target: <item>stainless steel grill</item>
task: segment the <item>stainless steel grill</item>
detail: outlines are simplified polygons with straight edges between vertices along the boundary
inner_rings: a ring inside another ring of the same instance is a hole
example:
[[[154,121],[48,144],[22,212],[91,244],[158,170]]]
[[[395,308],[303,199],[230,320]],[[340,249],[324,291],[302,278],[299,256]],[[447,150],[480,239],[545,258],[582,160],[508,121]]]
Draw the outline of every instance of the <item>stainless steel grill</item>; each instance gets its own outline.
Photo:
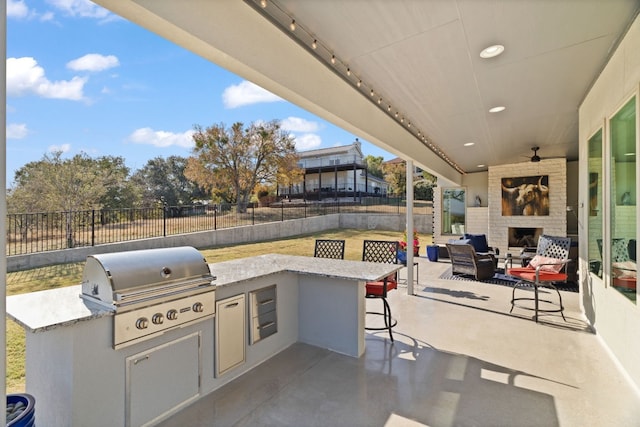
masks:
[[[113,347],[117,349],[151,338],[172,329],[215,316],[215,278],[211,273],[206,261],[196,249],[191,247],[154,249],[102,254],[88,256],[83,273],[81,297],[99,304],[108,306],[114,310],[113,331]]]

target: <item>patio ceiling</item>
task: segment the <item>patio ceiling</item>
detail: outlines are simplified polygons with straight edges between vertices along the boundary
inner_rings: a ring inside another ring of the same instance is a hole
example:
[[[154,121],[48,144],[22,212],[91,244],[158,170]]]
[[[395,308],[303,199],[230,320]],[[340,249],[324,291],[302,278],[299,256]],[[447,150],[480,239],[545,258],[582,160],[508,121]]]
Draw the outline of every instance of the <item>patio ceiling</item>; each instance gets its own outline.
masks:
[[[488,166],[527,161],[536,145],[542,158],[557,157],[578,158],[578,109],[582,100],[640,7],[640,0],[518,0],[385,0],[315,1],[267,0],[267,8],[288,19],[295,19],[297,27],[294,33],[261,15],[259,0],[202,0],[96,0],[98,4],[190,50],[378,146],[454,182],[460,182],[461,173],[486,170]],[[338,67],[327,64],[293,38],[311,36],[338,59]],[[504,54],[490,59],[479,58],[480,50],[494,44],[505,45]],[[489,108],[500,105],[507,107],[502,113],[489,113]],[[445,154],[437,156],[428,146],[429,141]],[[345,78],[346,67],[358,79]],[[352,83],[362,79],[364,89]]]

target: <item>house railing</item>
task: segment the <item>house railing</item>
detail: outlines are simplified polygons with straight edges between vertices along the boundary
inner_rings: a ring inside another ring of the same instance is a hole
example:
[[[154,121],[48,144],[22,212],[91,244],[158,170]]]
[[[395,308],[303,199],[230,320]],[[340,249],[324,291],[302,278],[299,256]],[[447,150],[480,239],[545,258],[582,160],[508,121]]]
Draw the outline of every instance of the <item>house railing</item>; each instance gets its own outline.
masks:
[[[406,201],[401,198],[379,198],[371,197],[355,201],[326,201],[321,203],[297,202],[284,200],[265,207],[254,205],[238,210],[237,206],[228,204],[180,206],[165,207],[91,210],[64,212],[21,213],[8,214],[6,218],[7,240],[7,256],[20,255],[150,238],[252,225],[338,213],[406,213]],[[414,214],[432,214],[432,202],[415,202],[414,207]]]

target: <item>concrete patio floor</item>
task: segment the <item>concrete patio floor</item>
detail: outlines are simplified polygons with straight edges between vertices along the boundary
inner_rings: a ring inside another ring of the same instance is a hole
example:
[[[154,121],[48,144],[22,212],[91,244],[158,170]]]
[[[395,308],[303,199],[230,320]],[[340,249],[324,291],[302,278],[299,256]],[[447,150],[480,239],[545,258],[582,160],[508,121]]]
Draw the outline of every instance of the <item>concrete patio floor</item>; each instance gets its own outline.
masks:
[[[384,332],[366,334],[366,355],[357,359],[303,344],[296,344],[239,378],[219,389],[160,424],[165,427],[180,426],[368,426],[419,426],[442,427],[465,426],[493,427],[502,426],[599,426],[640,426],[640,397],[621,372],[596,335],[592,333],[579,309],[579,293],[562,292],[567,322],[558,315],[543,316],[538,324],[532,321],[532,312],[515,308],[510,315],[511,287],[461,280],[445,280],[438,277],[451,266],[446,262],[432,262],[419,257],[419,285],[414,286],[416,296],[408,296],[405,287],[390,293],[390,304],[398,324],[394,331],[394,344]],[[370,308],[377,310],[380,302],[369,300]]]

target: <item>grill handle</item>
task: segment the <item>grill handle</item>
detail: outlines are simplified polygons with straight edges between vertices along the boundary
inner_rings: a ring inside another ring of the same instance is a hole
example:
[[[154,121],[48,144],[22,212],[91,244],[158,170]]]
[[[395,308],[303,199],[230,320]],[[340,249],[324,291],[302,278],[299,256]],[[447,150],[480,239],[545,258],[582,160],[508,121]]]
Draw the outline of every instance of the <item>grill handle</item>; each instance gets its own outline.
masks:
[[[117,305],[120,305],[138,301],[138,300],[151,298],[179,292],[204,285],[211,285],[211,277],[207,279],[200,278],[193,280],[183,281],[162,286],[148,288],[143,290],[124,293],[117,293],[115,300]]]

